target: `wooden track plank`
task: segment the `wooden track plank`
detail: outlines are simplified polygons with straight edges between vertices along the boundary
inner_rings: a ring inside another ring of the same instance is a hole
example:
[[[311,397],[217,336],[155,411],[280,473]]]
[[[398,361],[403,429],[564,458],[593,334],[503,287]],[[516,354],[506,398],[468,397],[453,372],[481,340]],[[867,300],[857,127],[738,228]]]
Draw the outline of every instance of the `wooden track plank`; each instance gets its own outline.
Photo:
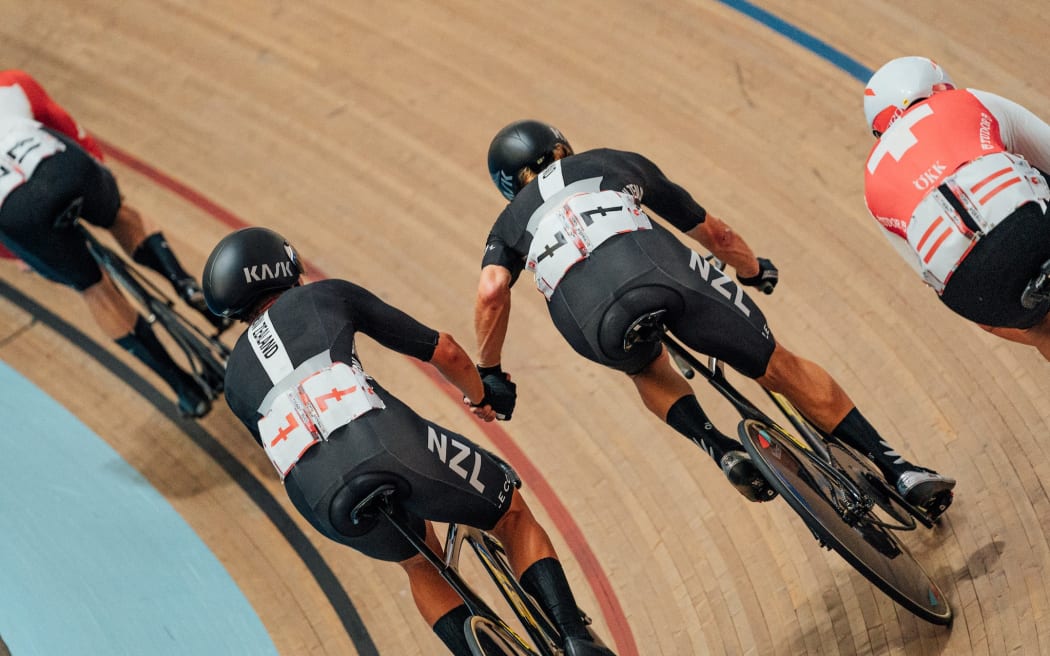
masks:
[[[530,116],[557,123],[579,149],[605,145],[644,152],[780,266],[784,279],[774,295],[759,300],[779,340],[831,370],[874,424],[909,455],[959,478],[958,501],[940,527],[905,540],[946,590],[958,616],[951,631],[924,624],[892,604],[832,554],[825,553],[783,505],[746,506],[708,458],[645,412],[628,380],[578,359],[552,328],[541,299],[521,284],[504,362],[520,384],[519,409],[506,429],[555,489],[584,532],[612,584],[643,654],[1040,654],[1048,650],[1049,466],[1044,453],[1050,419],[1049,366],[1028,349],[998,341],[952,316],[884,244],[862,203],[862,163],[872,142],[862,123],[860,81],[722,2],[535,2],[516,14],[472,2],[248,2],[53,0],[46,7],[12,6],[0,26],[9,64],[29,69],[89,130],[245,219],[282,230],[323,272],[352,278],[470,345],[472,306],[482,243],[501,203],[484,170],[485,147],[494,131],[510,120]],[[18,309],[0,301],[0,356],[70,408],[164,493],[231,571],[283,654],[351,653],[353,648],[335,613],[284,539],[221,468],[123,383]],[[1050,90],[1037,74],[1050,63],[1041,46],[1046,3],[1019,0],[990,18],[984,5],[889,2],[815,3],[763,0],[761,6],[871,68],[898,54],[930,54],[961,83],[1004,94],[1038,110],[1050,105]],[[223,408],[201,423],[291,514],[346,588],[382,654],[435,654],[440,645],[417,617],[398,567],[367,560],[314,534],[292,511],[265,459]],[[112,165],[129,200],[164,227],[176,250],[195,272],[227,227],[128,166]],[[424,414],[487,443],[478,428],[414,366],[362,340],[366,367]],[[99,340],[74,296],[0,264],[0,276]],[[728,432],[737,423],[733,411],[700,384],[711,417]],[[48,382],[62,367],[82,371],[91,388],[73,392]],[[592,615],[598,607],[577,564],[568,559],[569,577]],[[994,47],[986,31],[993,24],[1013,45]],[[552,522],[526,488],[542,523]],[[570,553],[563,536],[553,535],[560,552]]]

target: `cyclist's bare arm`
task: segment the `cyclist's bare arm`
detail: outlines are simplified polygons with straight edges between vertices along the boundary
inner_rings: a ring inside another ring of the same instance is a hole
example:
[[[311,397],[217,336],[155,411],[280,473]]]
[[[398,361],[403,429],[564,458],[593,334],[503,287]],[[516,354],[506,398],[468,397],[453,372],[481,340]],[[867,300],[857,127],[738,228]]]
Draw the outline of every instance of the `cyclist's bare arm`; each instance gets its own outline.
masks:
[[[733,230],[728,224],[708,212],[704,221],[685,233],[698,242],[716,257],[734,268],[739,277],[747,278],[757,275],[759,271],[759,263],[753,251],[740,235]]]
[[[511,272],[503,266],[491,264],[483,267],[479,283],[475,309],[475,330],[478,347],[478,365],[483,366],[493,366],[500,364],[502,348],[507,334],[511,303]]]
[[[469,356],[449,333],[440,332],[437,345],[431,358],[430,362],[445,378],[459,389],[467,400],[473,405],[479,404],[484,399],[484,389],[481,379],[473,362]],[[489,421],[495,419],[494,413],[488,405],[483,408],[475,408],[475,413],[484,420]]]

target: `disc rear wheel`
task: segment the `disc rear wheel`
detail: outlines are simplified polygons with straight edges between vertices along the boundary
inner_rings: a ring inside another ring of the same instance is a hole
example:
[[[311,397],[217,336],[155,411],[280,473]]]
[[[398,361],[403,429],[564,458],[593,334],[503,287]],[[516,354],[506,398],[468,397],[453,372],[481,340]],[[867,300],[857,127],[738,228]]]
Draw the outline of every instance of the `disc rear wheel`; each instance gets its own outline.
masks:
[[[738,433],[746,449],[769,482],[791,506],[823,545],[835,550],[854,568],[896,602],[926,621],[937,624],[950,624],[953,612],[940,589],[896,537],[871,510],[874,502],[862,487],[828,474],[813,458],[812,452],[798,444],[774,425],[750,419],[741,422]]]

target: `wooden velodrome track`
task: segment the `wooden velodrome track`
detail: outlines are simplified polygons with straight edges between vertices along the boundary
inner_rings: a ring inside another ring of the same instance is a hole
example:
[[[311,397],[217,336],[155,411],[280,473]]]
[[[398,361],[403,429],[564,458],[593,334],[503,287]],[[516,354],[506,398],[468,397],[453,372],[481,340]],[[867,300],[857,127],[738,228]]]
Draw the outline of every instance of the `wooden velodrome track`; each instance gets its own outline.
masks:
[[[473,300],[482,243],[503,201],[488,179],[484,159],[491,134],[510,120],[532,116],[559,125],[578,150],[607,146],[644,152],[781,268],[781,286],[761,303],[779,340],[831,370],[878,428],[918,460],[959,478],[956,503],[937,530],[907,535],[907,543],[946,591],[958,618],[950,629],[925,624],[894,605],[837,557],[822,551],[785,504],[747,505],[705,456],[646,413],[626,379],[577,358],[554,331],[538,294],[519,288],[504,363],[520,385],[515,420],[484,433],[422,369],[361,339],[368,370],[424,414],[503,452],[525,470],[526,495],[556,542],[581,601],[621,654],[1049,654],[1050,458],[1049,366],[1032,350],[996,340],[949,314],[886,245],[863,208],[862,165],[871,143],[861,112],[861,83],[847,71],[729,4],[707,0],[496,4],[433,2],[47,0],[4,6],[4,66],[27,69],[109,148],[110,162],[129,201],[162,225],[177,251],[198,273],[210,248],[238,220],[281,230],[324,275],[351,278],[471,346]],[[223,404],[196,427],[169,417],[45,321],[36,321],[9,297],[0,301],[0,357],[81,418],[163,493],[221,561],[255,609],[281,654],[361,654],[361,632],[381,654],[433,654],[441,646],[417,615],[399,567],[369,560],[318,536],[291,509],[268,462]],[[816,3],[761,0],[762,8],[871,69],[901,53],[933,55],[960,84],[999,92],[1050,118],[1045,1],[1015,0],[991,17],[982,3],[875,1]],[[0,279],[84,332],[155,385],[157,381],[102,337],[74,294],[2,264]],[[307,535],[363,624],[348,631],[345,613],[255,499],[271,494]],[[709,390],[699,389],[714,418],[729,431],[736,415]]]

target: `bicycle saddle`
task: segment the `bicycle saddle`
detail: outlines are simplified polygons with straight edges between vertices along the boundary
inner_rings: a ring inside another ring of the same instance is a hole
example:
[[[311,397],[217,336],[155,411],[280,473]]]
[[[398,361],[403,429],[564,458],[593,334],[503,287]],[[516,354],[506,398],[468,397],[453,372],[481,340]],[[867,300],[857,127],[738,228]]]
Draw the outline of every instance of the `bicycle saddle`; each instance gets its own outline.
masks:
[[[341,534],[351,537],[362,535],[370,531],[378,518],[381,504],[394,497],[407,495],[411,489],[406,480],[394,474],[385,472],[371,472],[356,476],[336,492],[331,501],[329,517],[333,527]]]
[[[83,203],[83,197],[77,197],[58,215],[53,223],[54,228],[65,228],[71,226],[80,216]]]
[[[662,309],[644,315],[632,322],[625,333],[623,339],[623,350],[630,350],[637,342],[652,342],[659,341],[661,335],[666,329],[663,320],[666,310]]]

